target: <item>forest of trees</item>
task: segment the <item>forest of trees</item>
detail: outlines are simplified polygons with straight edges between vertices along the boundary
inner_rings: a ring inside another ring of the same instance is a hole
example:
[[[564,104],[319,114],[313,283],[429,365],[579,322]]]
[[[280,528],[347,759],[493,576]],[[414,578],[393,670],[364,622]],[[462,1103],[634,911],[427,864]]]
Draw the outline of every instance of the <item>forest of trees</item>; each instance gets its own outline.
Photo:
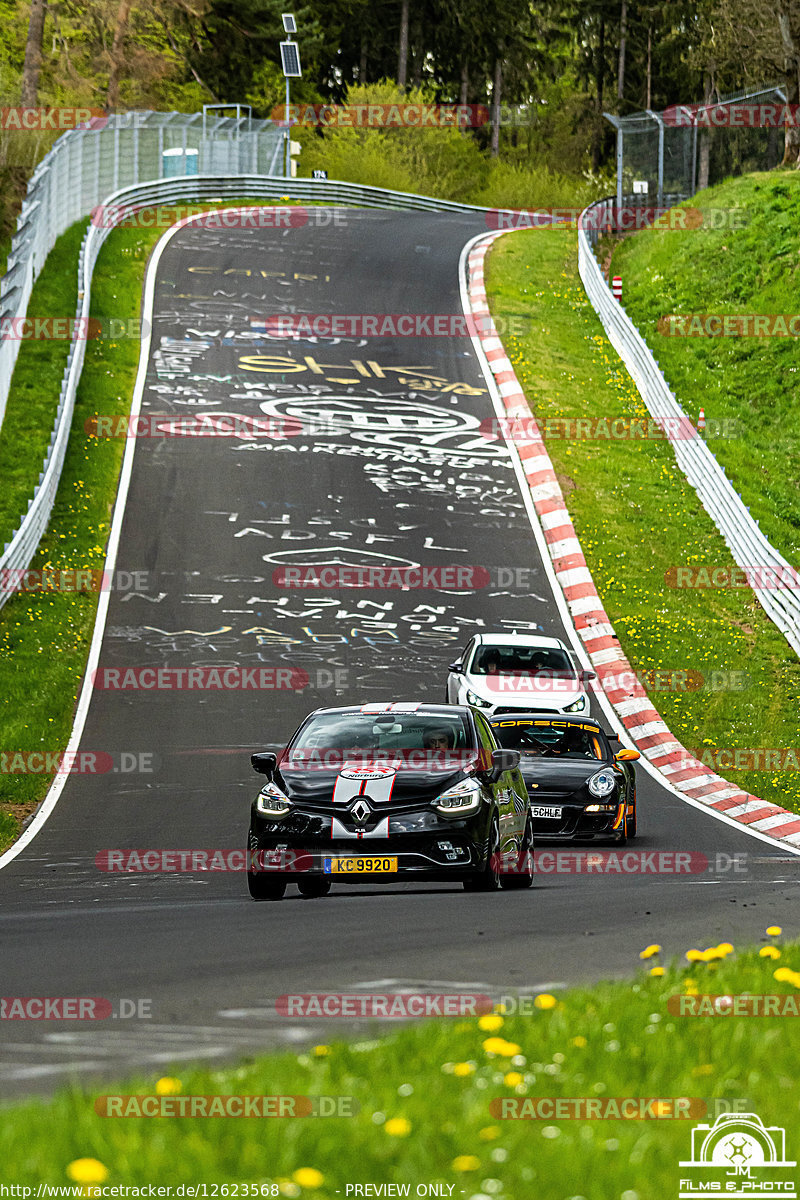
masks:
[[[583,175],[613,166],[614,134],[602,111],[620,114],[702,100],[766,81],[783,81],[791,102],[800,100],[800,0],[458,0],[322,0],[312,7],[306,0],[295,10],[304,77],[293,84],[293,100],[342,101],[350,90],[386,80],[444,102],[531,104],[534,124],[523,130],[504,129],[499,139],[484,128],[472,134],[482,153]],[[82,105],[114,111],[136,108],[194,111],[210,101],[240,101],[252,104],[255,115],[267,117],[284,96],[279,53],[285,0],[0,0],[0,105]],[[0,138],[0,171],[18,185],[30,169]],[[787,157],[797,162],[800,138],[794,131],[787,139]],[[25,153],[40,157],[43,149],[28,138]]]

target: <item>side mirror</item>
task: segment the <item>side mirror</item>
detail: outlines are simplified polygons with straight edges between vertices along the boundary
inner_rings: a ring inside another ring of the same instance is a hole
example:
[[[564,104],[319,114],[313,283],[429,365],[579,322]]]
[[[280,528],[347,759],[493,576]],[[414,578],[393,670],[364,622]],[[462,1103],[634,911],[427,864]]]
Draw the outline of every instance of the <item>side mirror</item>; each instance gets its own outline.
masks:
[[[252,754],[250,759],[252,767],[257,773],[262,774],[271,779],[277,767],[277,755],[272,752],[261,752]]]
[[[640,759],[641,756],[639,751],[627,748],[623,748],[616,753],[615,758],[619,761],[634,761]]]
[[[595,671],[588,669],[582,669],[580,673],[581,680],[584,682],[593,680],[597,678],[597,674]]]
[[[460,659],[448,665],[448,671],[456,673],[461,673],[461,664]]]
[[[494,749],[491,754],[491,761],[492,765],[488,775],[491,782],[497,782],[504,771],[518,768],[521,760],[521,755],[520,751],[511,749]]]

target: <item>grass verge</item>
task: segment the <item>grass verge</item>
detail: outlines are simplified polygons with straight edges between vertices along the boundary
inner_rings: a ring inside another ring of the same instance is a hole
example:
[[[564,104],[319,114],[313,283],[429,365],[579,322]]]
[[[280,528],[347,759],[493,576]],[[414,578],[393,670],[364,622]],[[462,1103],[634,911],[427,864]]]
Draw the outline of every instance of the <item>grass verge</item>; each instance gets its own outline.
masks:
[[[797,770],[730,769],[718,750],[796,747],[800,665],[787,643],[763,612],[750,591],[676,590],[666,585],[667,573],[677,565],[734,565],[726,545],[677,466],[666,441],[551,437],[546,442],[591,572],[627,656],[675,736],[732,781],[759,796],[800,812]],[[506,347],[533,412],[543,422],[566,418],[647,418],[646,408],[586,298],[577,270],[576,234],[568,231],[546,229],[509,234],[494,244],[487,261],[487,289],[493,314],[509,318],[524,313],[528,323],[525,335],[508,339]],[[680,691],[681,671],[702,675],[703,686]],[[742,756],[738,761],[752,767],[754,761]]]
[[[15,773],[14,755],[40,751],[56,756],[66,747],[95,619],[98,595],[88,592],[18,592],[0,611],[0,853],[18,838],[21,825],[47,793],[54,773]],[[31,570],[95,568],[102,565],[125,442],[121,439],[98,439],[86,436],[84,423],[95,414],[122,414],[129,411],[139,356],[138,339],[88,340],[65,464],[51,520]],[[68,352],[67,341],[42,340],[22,343],[0,438],[0,478],[4,480],[0,525],[7,541],[33,493],[55,415],[61,378]],[[93,277],[91,315],[102,319],[139,317],[142,281],[148,254],[163,232],[170,211],[159,206],[160,228],[124,227],[114,230],[103,246]],[[29,314],[49,317],[75,314],[77,262],[84,223],[77,223],[59,238],[35,286]],[[211,208],[264,201],[244,199],[203,206]]]
[[[766,536],[796,566],[800,566],[800,453],[800,398],[796,376],[800,368],[797,337],[668,336],[658,330],[659,319],[670,314],[800,314],[800,272],[797,267],[797,228],[800,221],[800,179],[790,170],[734,178],[699,194],[681,207],[700,208],[708,217],[696,230],[646,231],[625,239],[614,251],[611,270],[623,278],[625,307],[650,347],[681,405],[695,419],[702,406],[708,421],[734,420],[740,436],[715,439],[710,446]]]
[[[550,1200],[590,1196],[595,1200],[649,1200],[678,1194],[679,1161],[688,1157],[692,1125],[729,1110],[759,1113],[765,1124],[786,1127],[787,1153],[800,1134],[797,1106],[785,1104],[800,1067],[800,1042],[787,1036],[788,1017],[682,1016],[679,1008],[701,1004],[693,995],[782,995],[781,1005],[798,1007],[800,952],[796,944],[780,949],[765,937],[775,958],[763,958],[754,950],[732,958],[729,944],[702,951],[708,961],[651,969],[657,957],[647,958],[637,979],[526,999],[525,1009],[414,1025],[381,1040],[320,1045],[303,1054],[262,1057],[222,1070],[180,1068],[180,1076],[147,1077],[4,1107],[0,1127],[0,1157],[15,1168],[14,1182],[24,1185],[103,1182],[112,1185],[239,1184],[238,1195],[257,1194],[335,1200],[352,1184],[400,1182],[414,1195],[419,1184],[453,1186],[433,1194],[511,1200],[535,1195]],[[351,1097],[359,1111],[348,1117],[259,1120],[100,1116],[94,1107],[97,1095],[163,1094]],[[631,1097],[662,1100],[659,1119],[564,1119],[537,1108],[538,1119],[508,1119],[517,1109],[497,1109],[501,1100],[577,1098],[609,1101]],[[676,1110],[669,1101],[692,1098]]]

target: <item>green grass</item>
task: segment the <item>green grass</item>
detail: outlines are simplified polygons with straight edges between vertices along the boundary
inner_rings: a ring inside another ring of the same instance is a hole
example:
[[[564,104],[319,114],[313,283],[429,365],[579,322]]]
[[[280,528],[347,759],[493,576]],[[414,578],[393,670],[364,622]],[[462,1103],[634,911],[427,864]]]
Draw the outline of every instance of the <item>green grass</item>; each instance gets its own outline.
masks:
[[[655,704],[678,739],[688,748],[733,747],[790,747],[796,745],[800,665],[783,637],[766,617],[750,591],[678,590],[666,586],[666,572],[676,564],[734,564],[728,549],[677,466],[668,443],[654,440],[550,440],[546,445],[561,480],[567,504],[598,590],[632,666],[639,672],[653,669],[740,672],[750,683],[743,691],[703,689],[677,692],[648,688]],[[502,317],[524,313],[531,324],[524,336],[507,339],[506,346],[536,418],[647,416],[644,405],[590,307],[577,273],[576,235],[568,231],[542,230],[513,233],[496,242],[487,260],[487,288],[493,313]],[[725,776],[755,794],[800,812],[798,772],[724,771]]]
[[[800,1042],[790,1034],[790,1018],[690,1017],[673,1014],[668,998],[687,994],[797,994],[796,985],[774,980],[775,967],[800,967],[798,945],[784,948],[779,962],[750,953],[690,966],[674,964],[662,976],[650,976],[648,958],[637,978],[564,993],[504,1017],[500,1029],[481,1028],[477,1017],[410,1025],[382,1040],[323,1045],[303,1054],[262,1057],[219,1070],[177,1068],[180,1090],[183,1095],[316,1095],[353,1097],[359,1109],[355,1116],[274,1120],[102,1117],[94,1109],[95,1096],[153,1094],[158,1076],[145,1076],[4,1107],[0,1124],[0,1159],[15,1168],[8,1182],[65,1184],[70,1163],[89,1157],[104,1166],[106,1185],[225,1183],[276,1185],[280,1195],[336,1200],[350,1183],[403,1183],[453,1183],[453,1197],[560,1200],[581,1196],[597,1200],[651,1200],[678,1195],[679,1161],[688,1157],[690,1130],[698,1119],[626,1120],[500,1119],[489,1109],[492,1099],[513,1097],[694,1098],[723,1109],[732,1103],[786,1129],[787,1149],[798,1145],[800,1118],[791,1097],[800,1067]]]
[[[646,231],[623,241],[615,251],[611,270],[623,277],[625,307],[654,353],[681,405],[694,419],[702,406],[708,419],[735,419],[743,436],[713,441],[712,449],[767,538],[796,566],[800,566],[800,397],[796,375],[800,369],[797,340],[790,337],[669,337],[657,331],[658,318],[673,313],[800,313],[800,272],[797,254],[797,230],[800,219],[800,179],[790,170],[734,178],[694,197],[687,205],[701,209],[737,209],[744,213],[745,226],[740,230],[700,228],[686,231]]]
[[[62,751],[67,743],[93,628],[98,597],[96,593],[31,592],[14,595],[0,611],[0,752]],[[112,341],[100,338],[88,340],[65,464],[51,520],[31,570],[102,567],[125,440],[87,437],[84,424],[95,414],[121,414],[129,412],[139,353],[139,341],[131,338]],[[7,541],[33,493],[55,414],[62,372],[69,343],[51,340],[23,342],[0,435],[1,517]],[[91,313],[96,318],[138,318],[142,281],[149,251],[165,230],[161,228],[119,228],[105,242],[94,272]],[[59,238],[35,286],[30,313],[43,316],[72,315],[75,310],[77,258],[84,225],[78,222]],[[45,796],[53,775],[0,773],[0,852],[16,840],[22,822]]]
[[[31,480],[35,482],[42,467],[55,417],[63,372],[67,362],[70,344],[67,339],[47,341],[21,341],[11,391],[0,435],[0,479],[4,480],[0,498],[0,545],[10,541],[32,494]],[[85,223],[77,223],[59,239],[48,257],[47,264],[34,285],[28,308],[30,318],[74,318],[77,299],[77,259]]]

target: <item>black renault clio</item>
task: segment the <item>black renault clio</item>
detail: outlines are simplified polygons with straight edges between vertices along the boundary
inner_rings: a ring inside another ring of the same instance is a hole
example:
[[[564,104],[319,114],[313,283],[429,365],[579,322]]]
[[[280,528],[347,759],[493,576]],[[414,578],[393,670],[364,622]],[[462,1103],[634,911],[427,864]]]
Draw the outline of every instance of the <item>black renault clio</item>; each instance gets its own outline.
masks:
[[[485,717],[466,706],[413,703],[380,703],[316,710],[306,718],[279,755],[266,752],[251,755],[252,767],[266,778],[252,805],[248,844],[248,888],[253,900],[281,900],[288,883],[294,882],[305,897],[326,895],[333,883],[371,883],[400,881],[460,881],[468,891],[531,886],[533,874],[532,831],[527,790],[519,768],[520,752],[499,746]]]

